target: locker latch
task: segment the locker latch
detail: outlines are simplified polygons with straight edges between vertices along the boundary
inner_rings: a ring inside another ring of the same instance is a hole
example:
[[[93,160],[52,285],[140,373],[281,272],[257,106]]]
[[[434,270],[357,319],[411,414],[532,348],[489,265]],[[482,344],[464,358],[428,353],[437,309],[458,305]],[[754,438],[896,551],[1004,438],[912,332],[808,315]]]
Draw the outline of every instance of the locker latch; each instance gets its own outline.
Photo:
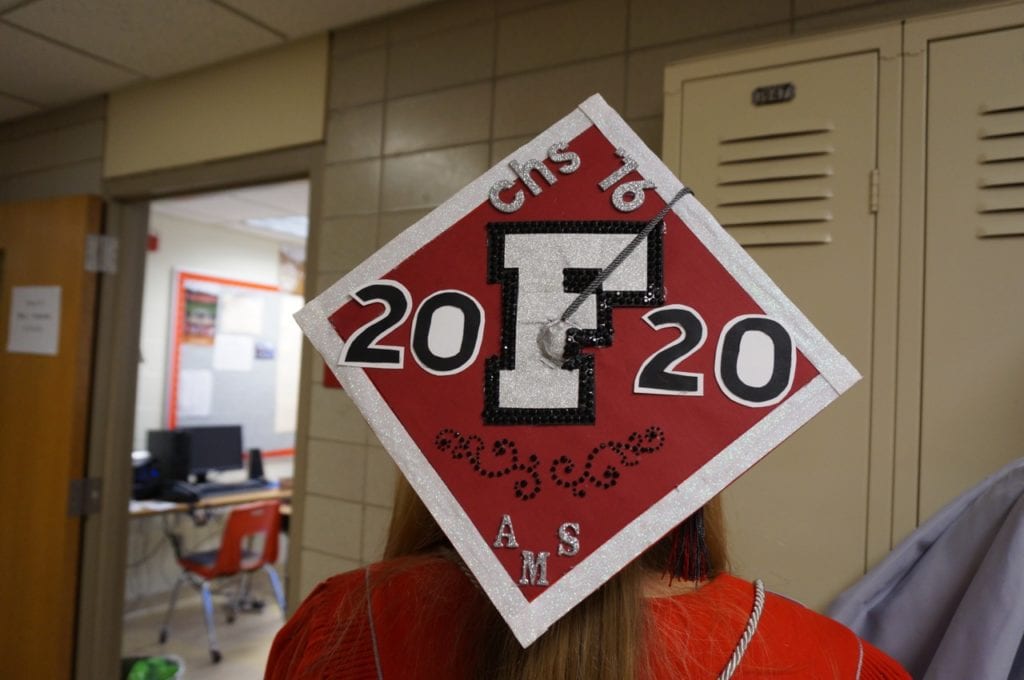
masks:
[[[872,213],[877,213],[879,208],[879,172],[878,168],[874,168],[870,172],[869,182],[870,186],[869,197],[869,211]]]

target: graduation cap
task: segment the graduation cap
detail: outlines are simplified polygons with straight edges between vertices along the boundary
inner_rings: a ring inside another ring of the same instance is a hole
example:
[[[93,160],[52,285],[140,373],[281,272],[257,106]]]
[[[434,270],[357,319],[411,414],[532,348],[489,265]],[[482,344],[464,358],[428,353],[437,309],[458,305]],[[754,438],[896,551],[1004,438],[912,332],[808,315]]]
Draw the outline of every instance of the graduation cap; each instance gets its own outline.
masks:
[[[595,95],[387,244],[301,310],[295,316],[509,626],[524,646],[724,488],[859,379],[859,375],[600,96]]]

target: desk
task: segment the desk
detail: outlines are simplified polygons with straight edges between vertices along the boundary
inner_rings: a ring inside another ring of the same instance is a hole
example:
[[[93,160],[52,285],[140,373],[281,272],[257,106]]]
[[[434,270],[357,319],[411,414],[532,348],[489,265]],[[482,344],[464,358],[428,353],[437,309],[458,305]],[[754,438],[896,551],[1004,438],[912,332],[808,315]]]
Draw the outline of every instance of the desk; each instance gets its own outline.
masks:
[[[282,501],[282,509],[291,501],[292,489],[269,488],[264,489],[212,495],[202,499],[193,504],[159,501],[129,501],[129,513],[131,517],[144,517],[191,511],[195,509],[209,509],[234,505],[239,505],[255,501],[276,500]]]

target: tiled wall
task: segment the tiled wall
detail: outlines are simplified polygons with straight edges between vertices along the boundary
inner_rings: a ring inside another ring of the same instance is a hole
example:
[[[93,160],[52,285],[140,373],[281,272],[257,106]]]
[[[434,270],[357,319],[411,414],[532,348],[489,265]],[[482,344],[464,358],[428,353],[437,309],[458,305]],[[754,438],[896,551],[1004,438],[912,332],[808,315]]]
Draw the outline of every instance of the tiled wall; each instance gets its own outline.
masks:
[[[967,0],[868,2],[853,0],[587,0],[548,2],[534,0],[447,0],[382,21],[341,31],[333,36],[324,194],[318,252],[314,261],[319,292],[383,244],[591,94],[599,91],[657,153],[661,146],[663,67],[685,57],[825,30],[903,17],[971,3]],[[315,362],[311,383],[305,504],[299,538],[301,548],[298,593],[304,596],[321,578],[378,558],[388,520],[395,469],[344,393],[322,387],[321,363]]]
[[[105,103],[101,98],[70,107],[0,125],[0,201],[27,200],[74,194],[101,194],[102,163],[105,125]]]

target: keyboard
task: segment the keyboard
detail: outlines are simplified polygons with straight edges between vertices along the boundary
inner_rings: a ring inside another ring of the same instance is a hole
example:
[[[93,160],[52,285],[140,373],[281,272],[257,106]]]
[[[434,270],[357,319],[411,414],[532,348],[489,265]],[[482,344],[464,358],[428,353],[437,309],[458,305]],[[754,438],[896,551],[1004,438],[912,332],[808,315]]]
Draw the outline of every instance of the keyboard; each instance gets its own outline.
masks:
[[[256,491],[269,489],[273,487],[272,483],[266,480],[256,479],[249,479],[236,482],[205,482],[192,485],[197,493],[201,498],[211,496],[235,493],[240,493],[248,491]]]

